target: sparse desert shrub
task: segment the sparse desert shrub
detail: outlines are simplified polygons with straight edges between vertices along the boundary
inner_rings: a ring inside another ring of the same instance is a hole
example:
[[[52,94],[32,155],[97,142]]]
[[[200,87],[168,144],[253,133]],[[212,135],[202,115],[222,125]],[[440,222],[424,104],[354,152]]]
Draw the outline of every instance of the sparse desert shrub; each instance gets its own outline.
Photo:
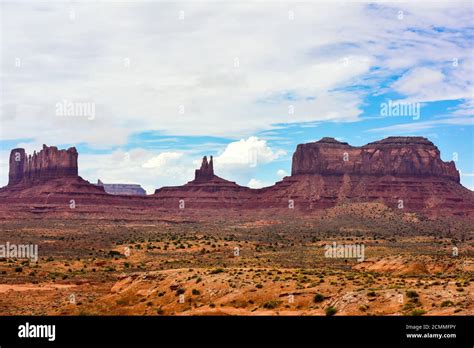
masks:
[[[414,309],[411,313],[412,316],[420,316],[426,313],[426,311],[422,309]]]
[[[120,306],[127,305],[128,305],[128,300],[124,299],[118,299],[117,301],[116,299],[116,304]]]
[[[325,297],[321,294],[319,294],[319,293],[315,295],[313,299],[314,302],[317,303],[324,301]]]
[[[367,296],[370,297],[376,297],[377,295],[375,291],[371,291],[367,293]]]
[[[257,283],[256,288],[260,289],[264,287],[263,286],[262,284],[258,284]]]
[[[225,270],[221,268],[217,268],[217,269],[212,270],[211,269],[210,274],[217,274],[225,272],[223,271]]]
[[[192,289],[192,295],[200,295],[200,291],[196,289]]]
[[[331,306],[330,306],[325,309],[326,316],[332,316],[337,313],[337,309],[335,307]]]
[[[453,302],[449,300],[446,300],[441,303],[441,307],[449,307],[454,305],[454,303]]]
[[[406,292],[406,296],[410,298],[418,298],[419,296],[419,294],[415,291],[411,290],[407,290]]]
[[[280,305],[282,301],[276,300],[272,300],[267,302],[262,306],[266,309],[273,309],[277,308]]]

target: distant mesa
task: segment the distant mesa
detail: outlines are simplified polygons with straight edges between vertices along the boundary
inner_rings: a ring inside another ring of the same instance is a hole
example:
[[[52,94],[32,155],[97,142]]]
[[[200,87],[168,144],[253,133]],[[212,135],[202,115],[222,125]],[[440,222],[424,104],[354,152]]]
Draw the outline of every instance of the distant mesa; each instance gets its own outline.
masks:
[[[97,183],[97,186],[103,187],[106,193],[116,195],[135,195],[142,196],[146,195],[146,191],[138,184],[105,184],[99,179]]]

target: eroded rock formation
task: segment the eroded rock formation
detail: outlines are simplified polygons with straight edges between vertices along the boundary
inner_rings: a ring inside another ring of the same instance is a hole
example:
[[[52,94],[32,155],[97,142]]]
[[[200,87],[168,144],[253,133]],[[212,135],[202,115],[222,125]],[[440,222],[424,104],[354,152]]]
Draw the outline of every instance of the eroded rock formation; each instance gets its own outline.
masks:
[[[310,174],[333,175],[351,174],[356,175],[371,175],[378,176],[391,175],[400,177],[407,176],[416,176],[427,177],[431,176],[447,178],[459,183],[459,173],[456,169],[454,162],[443,162],[440,157],[440,152],[434,144],[425,138],[421,137],[390,137],[359,147],[351,146],[347,143],[338,141],[332,138],[324,138],[316,142],[298,145],[293,157],[292,170],[292,175]]]
[[[209,163],[206,156],[204,155],[200,169],[195,169],[195,179],[181,186],[162,187],[162,188],[155,190],[154,198],[168,202],[176,207],[179,201],[184,202],[184,205],[190,207],[200,207],[223,208],[231,206],[242,206],[251,201],[255,195],[252,189],[239,185],[234,182],[226,180],[214,174],[213,163],[213,159],[211,155]]]
[[[45,146],[39,153],[27,157],[23,149],[13,149],[10,158],[9,185],[0,190],[0,203],[32,201],[53,202],[69,202],[72,196],[79,199],[81,204],[89,205],[91,211],[103,210],[108,211],[112,206],[127,209],[142,207],[151,213],[156,209],[206,208],[215,209],[280,209],[299,211],[309,211],[356,203],[380,203],[390,208],[404,212],[416,211],[431,215],[453,215],[474,217],[474,193],[461,185],[454,162],[441,161],[439,149],[430,141],[421,137],[391,137],[358,147],[329,138],[324,138],[319,141],[298,146],[293,156],[292,174],[274,185],[260,189],[251,189],[221,178],[214,173],[213,158],[204,157],[200,168],[195,171],[195,179],[181,186],[158,188],[152,196],[110,195],[103,191],[103,187],[91,184],[77,175],[77,151],[73,148],[65,150]]]
[[[213,156],[210,156],[210,160],[208,163],[207,156],[204,156],[202,162],[200,169],[196,169],[195,172],[195,181],[206,181],[212,179],[215,175],[214,176],[213,161]]]
[[[78,155],[77,150],[73,147],[66,150],[59,150],[54,146],[49,147],[44,144],[42,150],[37,153],[34,151],[33,155],[27,155],[24,149],[20,148],[12,149],[9,161],[9,186],[18,185],[31,185],[55,179],[67,177],[78,177],[78,168],[77,161]]]
[[[105,196],[106,194],[103,188],[89,183],[78,175],[78,151],[73,147],[66,150],[59,150],[54,146],[49,147],[44,144],[42,150],[37,153],[36,151],[31,155],[27,155],[23,148],[17,148],[12,150],[10,154],[9,165],[9,180],[8,185],[0,189],[0,199],[12,202],[42,202],[46,201],[51,202],[57,200],[64,202],[68,202],[77,196],[90,198],[94,195]]]

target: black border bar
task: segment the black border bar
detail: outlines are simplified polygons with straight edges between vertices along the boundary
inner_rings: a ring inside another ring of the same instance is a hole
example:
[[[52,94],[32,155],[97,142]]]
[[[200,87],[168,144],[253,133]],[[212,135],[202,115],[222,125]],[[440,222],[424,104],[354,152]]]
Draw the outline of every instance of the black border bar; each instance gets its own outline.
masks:
[[[216,345],[222,346],[237,345],[255,345],[316,346],[400,346],[446,346],[454,347],[461,346],[472,347],[474,342],[474,317],[465,316],[381,317],[370,316],[366,317],[343,316],[327,317],[291,317],[277,316],[273,317],[261,316],[246,317],[238,316],[178,316],[170,317],[166,316],[144,317],[136,316],[118,317],[114,316],[64,317],[13,316],[9,317],[0,317],[0,348],[35,345],[48,346],[78,346],[109,345],[144,346],[148,345],[159,346],[183,346]],[[51,342],[46,338],[18,338],[19,326],[27,323],[37,325],[55,325],[55,341]],[[408,338],[406,334],[455,334],[456,338]]]

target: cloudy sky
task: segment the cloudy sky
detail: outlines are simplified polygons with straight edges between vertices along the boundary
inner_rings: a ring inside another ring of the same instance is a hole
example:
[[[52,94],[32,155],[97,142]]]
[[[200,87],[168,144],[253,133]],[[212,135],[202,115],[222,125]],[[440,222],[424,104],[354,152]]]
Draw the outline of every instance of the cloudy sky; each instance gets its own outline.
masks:
[[[419,135],[427,137],[439,147],[443,160],[455,160],[464,186],[474,189],[473,125],[474,93],[474,11],[471,2],[370,3],[357,1],[335,2],[314,1],[306,3],[244,0],[224,2],[208,1],[167,2],[159,1],[78,1],[1,1],[1,59],[0,186],[7,184],[9,149],[24,146],[28,152],[40,149],[43,143],[64,148],[76,146],[79,152],[79,173],[93,183],[99,178],[105,183],[140,183],[150,194],[157,187],[182,184],[190,180],[203,155],[215,155],[216,174],[252,187],[270,185],[291,172],[291,156],[297,144],[331,136],[354,145],[362,145],[390,135]],[[395,113],[394,105],[407,107]]]

